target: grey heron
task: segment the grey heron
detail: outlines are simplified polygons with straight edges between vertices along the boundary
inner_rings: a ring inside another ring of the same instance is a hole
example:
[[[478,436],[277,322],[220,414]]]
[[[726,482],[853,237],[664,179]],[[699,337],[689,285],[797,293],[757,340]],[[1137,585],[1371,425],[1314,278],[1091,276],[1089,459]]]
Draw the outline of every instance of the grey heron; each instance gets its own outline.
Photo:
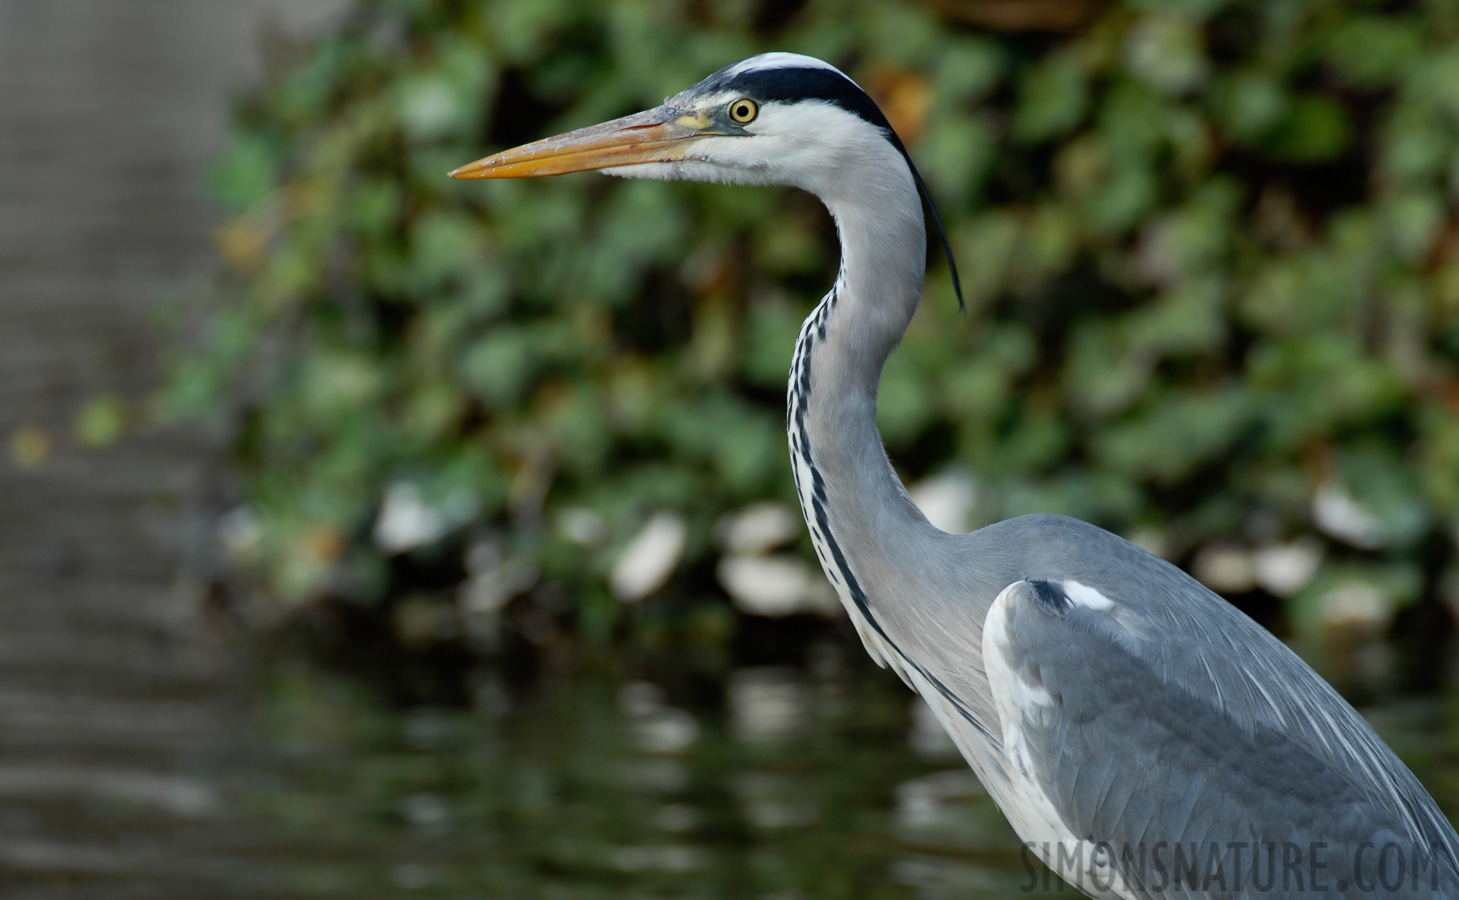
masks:
[[[872,99],[842,72],[817,58],[770,52],[725,67],[653,109],[499,153],[452,171],[455,178],[508,178],[596,170],[617,176],[799,187],[819,197],[834,218],[843,256],[834,285],[805,321],[794,349],[789,378],[787,424],[795,484],[816,553],[871,657],[893,670],[926,701],[1027,847],[1078,888],[1098,897],[1459,896],[1459,837],[1421,784],[1356,711],[1287,647],[1220,597],[1168,562],[1092,524],[1052,514],[1021,516],[960,535],[934,528],[909,498],[885,454],[875,419],[882,366],[905,332],[922,293],[927,232],[924,204],[941,232],[929,195],[906,149]]]

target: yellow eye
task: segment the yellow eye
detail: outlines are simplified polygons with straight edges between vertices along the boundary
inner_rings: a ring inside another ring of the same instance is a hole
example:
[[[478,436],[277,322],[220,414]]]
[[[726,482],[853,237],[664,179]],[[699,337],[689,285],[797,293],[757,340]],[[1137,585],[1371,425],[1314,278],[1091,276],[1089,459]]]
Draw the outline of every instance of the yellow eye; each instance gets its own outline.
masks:
[[[729,107],[730,118],[737,123],[745,124],[754,120],[758,113],[758,106],[752,99],[743,98],[732,102]]]

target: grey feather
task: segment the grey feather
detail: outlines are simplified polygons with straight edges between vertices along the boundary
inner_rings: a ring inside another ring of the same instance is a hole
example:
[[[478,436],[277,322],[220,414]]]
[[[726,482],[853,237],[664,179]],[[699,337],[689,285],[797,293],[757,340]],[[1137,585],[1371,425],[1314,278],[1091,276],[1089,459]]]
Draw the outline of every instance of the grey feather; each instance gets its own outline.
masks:
[[[1312,849],[1334,886],[1332,896],[1359,896],[1377,874],[1357,871],[1364,841],[1379,848],[1391,842],[1409,853],[1430,853],[1441,895],[1458,896],[1455,833],[1415,778],[1358,714],[1290,650],[1233,607],[1169,564],[1094,526],[1060,517],[1014,519],[968,536],[969,543],[1020,549],[997,554],[1006,577],[1027,587],[1011,591],[1005,658],[1016,676],[1046,692],[1053,702],[1026,715],[1020,725],[1032,750],[1033,778],[1055,805],[1071,835],[1121,847],[1261,841]],[[1115,604],[1107,612],[1049,598],[1066,578],[1096,589]],[[1433,896],[1426,877],[1411,894]],[[976,617],[980,600],[968,606]]]

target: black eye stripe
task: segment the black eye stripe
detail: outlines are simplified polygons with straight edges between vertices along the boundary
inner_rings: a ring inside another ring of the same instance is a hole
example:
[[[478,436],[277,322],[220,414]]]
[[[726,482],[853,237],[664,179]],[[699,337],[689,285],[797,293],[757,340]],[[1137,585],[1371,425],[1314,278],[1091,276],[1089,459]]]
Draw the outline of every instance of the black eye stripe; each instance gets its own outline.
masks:
[[[864,120],[876,127],[890,130],[889,122],[866,93],[844,76],[832,70],[816,68],[776,68],[747,71],[727,78],[720,72],[704,81],[703,88],[730,91],[754,98],[762,103],[818,100],[831,104]]]

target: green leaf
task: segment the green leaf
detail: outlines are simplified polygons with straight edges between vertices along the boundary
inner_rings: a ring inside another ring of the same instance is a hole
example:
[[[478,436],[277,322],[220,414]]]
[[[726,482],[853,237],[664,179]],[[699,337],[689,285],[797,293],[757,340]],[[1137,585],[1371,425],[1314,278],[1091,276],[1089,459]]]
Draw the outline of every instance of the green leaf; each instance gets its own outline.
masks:
[[[243,133],[227,146],[218,160],[213,163],[208,172],[207,183],[211,195],[228,210],[236,213],[246,211],[261,203],[274,190],[278,176],[278,156],[274,141],[259,133]]]
[[[1019,83],[1019,99],[1012,124],[1012,136],[1021,143],[1034,144],[1064,136],[1077,125],[1084,116],[1088,103],[1088,87],[1084,70],[1077,58],[1072,53],[1052,54],[1023,73]]]
[[[74,421],[72,432],[79,443],[91,449],[101,449],[114,445],[124,436],[129,418],[128,407],[125,401],[118,395],[108,392],[91,397],[82,407]]]
[[[1129,71],[1146,84],[1163,94],[1180,94],[1189,92],[1200,86],[1208,76],[1209,66],[1205,54],[1203,36],[1196,22],[1173,11],[1169,14],[1148,16],[1137,22],[1126,39],[1126,64]]]
[[[1423,54],[1423,40],[1415,21],[1394,16],[1360,15],[1343,22],[1327,37],[1325,55],[1329,65],[1359,86],[1371,88],[1389,86],[1409,71],[1414,60]]]
[[[1313,163],[1333,160],[1347,151],[1352,141],[1352,127],[1346,111],[1331,98],[1306,93],[1293,99],[1283,116],[1262,141],[1262,147],[1275,158],[1290,162]]]

